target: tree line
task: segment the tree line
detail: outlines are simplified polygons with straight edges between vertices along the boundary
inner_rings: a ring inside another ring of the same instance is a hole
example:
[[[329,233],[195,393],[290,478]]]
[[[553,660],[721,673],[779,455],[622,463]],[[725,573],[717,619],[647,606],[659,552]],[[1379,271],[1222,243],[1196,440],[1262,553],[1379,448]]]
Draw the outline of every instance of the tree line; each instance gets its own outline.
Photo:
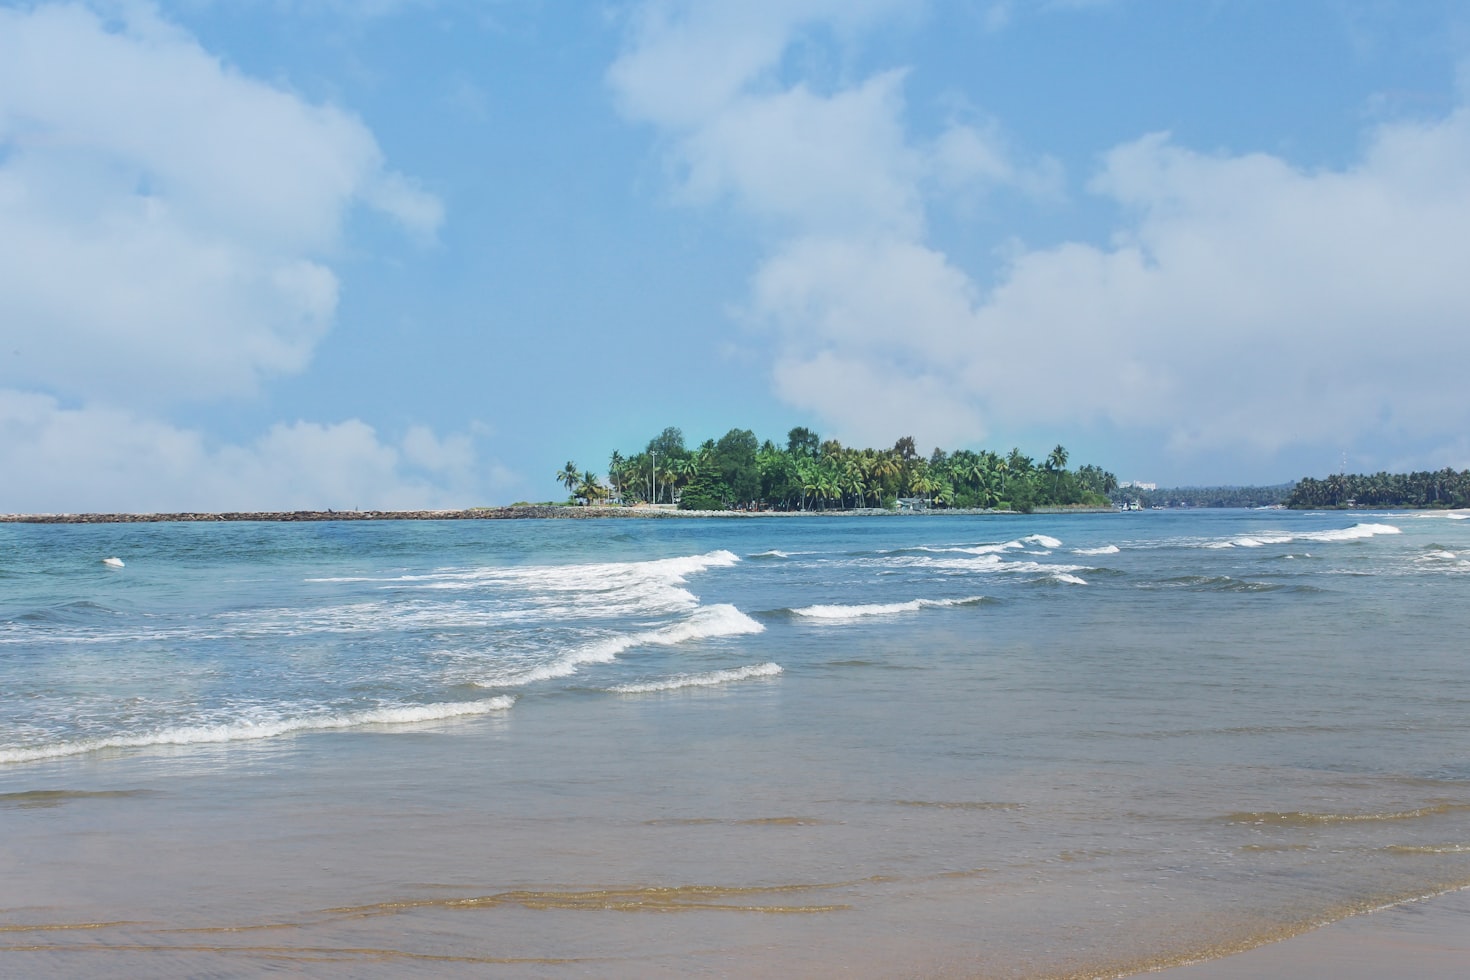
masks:
[[[1377,473],[1365,475],[1339,473],[1320,479],[1308,477],[1299,481],[1286,500],[1287,507],[1295,509],[1322,509],[1355,507],[1454,508],[1470,507],[1470,470],[1460,471],[1447,468],[1437,471],[1421,471],[1404,474]]]
[[[1133,503],[1145,508],[1253,508],[1279,506],[1285,502],[1293,487],[1290,483],[1268,486],[1217,486],[1161,488],[1150,490],[1134,487],[1123,487],[1111,496],[1118,503]]]
[[[1118,489],[1114,475],[1091,463],[1070,471],[1068,451],[1060,444],[1038,462],[1017,448],[1004,455],[990,451],[935,449],[927,458],[918,452],[913,437],[901,437],[891,449],[851,448],[802,426],[790,430],[784,445],[758,440],[751,430],[737,429],[688,449],[681,429],[672,426],[650,440],[642,451],[627,456],[615,450],[610,457],[606,480],[570,461],[555,475],[575,501],[589,504],[606,502],[675,504],[682,509],[704,510],[739,509],[812,510],[898,507],[903,500],[939,508],[986,508],[1027,512],[1038,506],[1109,506],[1108,494]]]

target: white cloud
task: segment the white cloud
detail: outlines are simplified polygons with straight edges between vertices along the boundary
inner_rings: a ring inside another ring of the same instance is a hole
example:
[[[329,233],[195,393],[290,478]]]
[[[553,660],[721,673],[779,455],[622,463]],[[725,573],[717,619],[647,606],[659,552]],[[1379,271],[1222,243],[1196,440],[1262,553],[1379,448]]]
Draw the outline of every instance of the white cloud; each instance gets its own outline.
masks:
[[[371,133],[357,118],[239,74],[142,5],[127,5],[120,23],[109,23],[85,5],[48,5],[0,10],[0,320],[8,325],[0,382],[127,404],[156,404],[252,391],[264,377],[301,370],[335,314],[338,284],[328,265],[348,210],[359,202],[384,212],[417,237],[432,237],[443,215],[439,202],[387,168]]]
[[[1065,180],[1061,164],[1053,158],[1045,157],[1029,165],[1021,165],[998,126],[992,123],[982,126],[952,122],[935,141],[928,155],[929,170],[943,192],[963,198],[976,193],[985,194],[1000,188],[1013,188],[1040,200],[1058,201],[1064,196]]]
[[[388,440],[363,421],[279,423],[248,443],[226,444],[163,417],[168,407],[252,392],[271,376],[302,371],[335,318],[340,284],[331,267],[349,211],[360,205],[381,212],[419,241],[432,240],[443,217],[441,202],[386,166],[371,131],[350,113],[245,76],[215,57],[145,3],[41,4],[0,8],[0,452],[0,511],[139,511],[466,506],[481,503],[515,479],[497,465],[480,462],[472,435],[439,436],[421,426]]]
[[[774,368],[775,392],[791,406],[834,420],[837,428],[829,434],[851,445],[884,446],[907,434],[922,433],[922,439],[943,446],[974,444],[986,437],[985,423],[964,398],[962,390],[938,368],[899,369],[875,359],[823,350],[811,354],[783,357]]]
[[[678,132],[699,129],[745,92],[751,82],[775,83],[771,77],[795,34],[819,24],[840,32],[857,32],[874,23],[910,12],[914,6],[906,0],[749,0],[743,3],[710,3],[693,0],[649,0],[632,11],[627,51],[612,65],[607,76],[625,114]]]
[[[697,201],[715,200],[728,193],[753,213],[801,228],[853,232],[876,228],[904,235],[916,234],[923,222],[916,180],[919,173],[918,156],[907,147],[900,127],[902,74],[894,72],[876,76],[859,85],[824,97],[800,85],[781,92],[735,99],[683,142],[684,194]]]
[[[1360,161],[1342,169],[1307,171],[1268,154],[1205,155],[1153,134],[1111,150],[1087,190],[1119,208],[1115,234],[1107,245],[1071,241],[1039,250],[1012,244],[989,288],[928,241],[922,210],[936,203],[1004,187],[1055,201],[1062,199],[1060,166],[1046,158],[1024,165],[995,126],[954,124],[928,140],[908,134],[900,72],[885,72],[818,94],[804,79],[780,82],[775,67],[809,22],[783,14],[745,28],[758,50],[715,72],[719,82],[705,92],[694,65],[668,54],[682,42],[699,52],[718,32],[694,17],[661,20],[655,43],[638,34],[609,76],[630,114],[663,127],[692,201],[731,199],[752,214],[783,219],[786,235],[756,269],[745,317],[775,333],[774,386],[784,400],[820,415],[824,425],[874,443],[912,432],[922,441],[1041,426],[1068,432],[1099,423],[1141,434],[1186,456],[1228,451],[1259,458],[1305,444],[1351,445],[1355,438],[1450,442],[1470,426],[1461,368],[1470,358],[1470,283],[1463,270],[1463,229],[1470,225],[1470,109],[1437,120],[1400,123],[1368,132]],[[662,103],[657,92],[682,93]]]
[[[49,396],[0,389],[0,470],[9,476],[0,489],[0,513],[153,512],[317,509],[402,509],[462,507],[488,503],[520,482],[501,466],[479,462],[471,435],[439,437],[423,427],[412,428],[398,441],[385,440],[370,426],[356,419],[330,424],[303,422],[276,425],[248,444],[217,445],[203,433],[116,408],[65,408]]]

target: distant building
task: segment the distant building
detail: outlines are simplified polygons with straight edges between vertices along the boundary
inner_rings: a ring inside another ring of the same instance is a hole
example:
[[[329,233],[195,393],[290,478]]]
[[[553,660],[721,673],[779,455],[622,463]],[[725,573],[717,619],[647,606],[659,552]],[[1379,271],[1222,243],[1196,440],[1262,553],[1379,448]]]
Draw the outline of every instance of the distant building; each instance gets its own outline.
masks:
[[[1120,489],[1132,488],[1147,491],[1154,491],[1158,488],[1156,483],[1152,482],[1130,481],[1126,481],[1119,484]]]

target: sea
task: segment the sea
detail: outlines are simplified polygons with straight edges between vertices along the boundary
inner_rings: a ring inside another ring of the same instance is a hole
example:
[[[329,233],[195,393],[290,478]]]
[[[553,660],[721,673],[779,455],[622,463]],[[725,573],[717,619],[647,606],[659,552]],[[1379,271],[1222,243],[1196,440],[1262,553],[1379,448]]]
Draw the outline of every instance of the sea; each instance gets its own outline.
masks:
[[[1470,886],[1470,522],[1463,513],[1202,510],[1070,515],[769,516],[764,518],[0,525],[0,974],[20,977],[131,976],[896,977],[1111,977],[1226,955],[1357,913]]]

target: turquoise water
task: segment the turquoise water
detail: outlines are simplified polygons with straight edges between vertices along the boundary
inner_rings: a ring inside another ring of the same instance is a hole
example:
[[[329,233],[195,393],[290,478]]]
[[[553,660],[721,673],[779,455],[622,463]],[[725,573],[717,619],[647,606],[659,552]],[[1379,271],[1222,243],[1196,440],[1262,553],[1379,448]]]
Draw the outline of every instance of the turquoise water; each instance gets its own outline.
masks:
[[[498,970],[521,976],[756,974],[1107,975],[1234,949],[1361,909],[1470,884],[1470,658],[1466,654],[1470,527],[1459,515],[1170,512],[1066,516],[59,526],[0,525],[0,968],[34,975],[196,973],[252,975],[268,964],[355,975]]]

